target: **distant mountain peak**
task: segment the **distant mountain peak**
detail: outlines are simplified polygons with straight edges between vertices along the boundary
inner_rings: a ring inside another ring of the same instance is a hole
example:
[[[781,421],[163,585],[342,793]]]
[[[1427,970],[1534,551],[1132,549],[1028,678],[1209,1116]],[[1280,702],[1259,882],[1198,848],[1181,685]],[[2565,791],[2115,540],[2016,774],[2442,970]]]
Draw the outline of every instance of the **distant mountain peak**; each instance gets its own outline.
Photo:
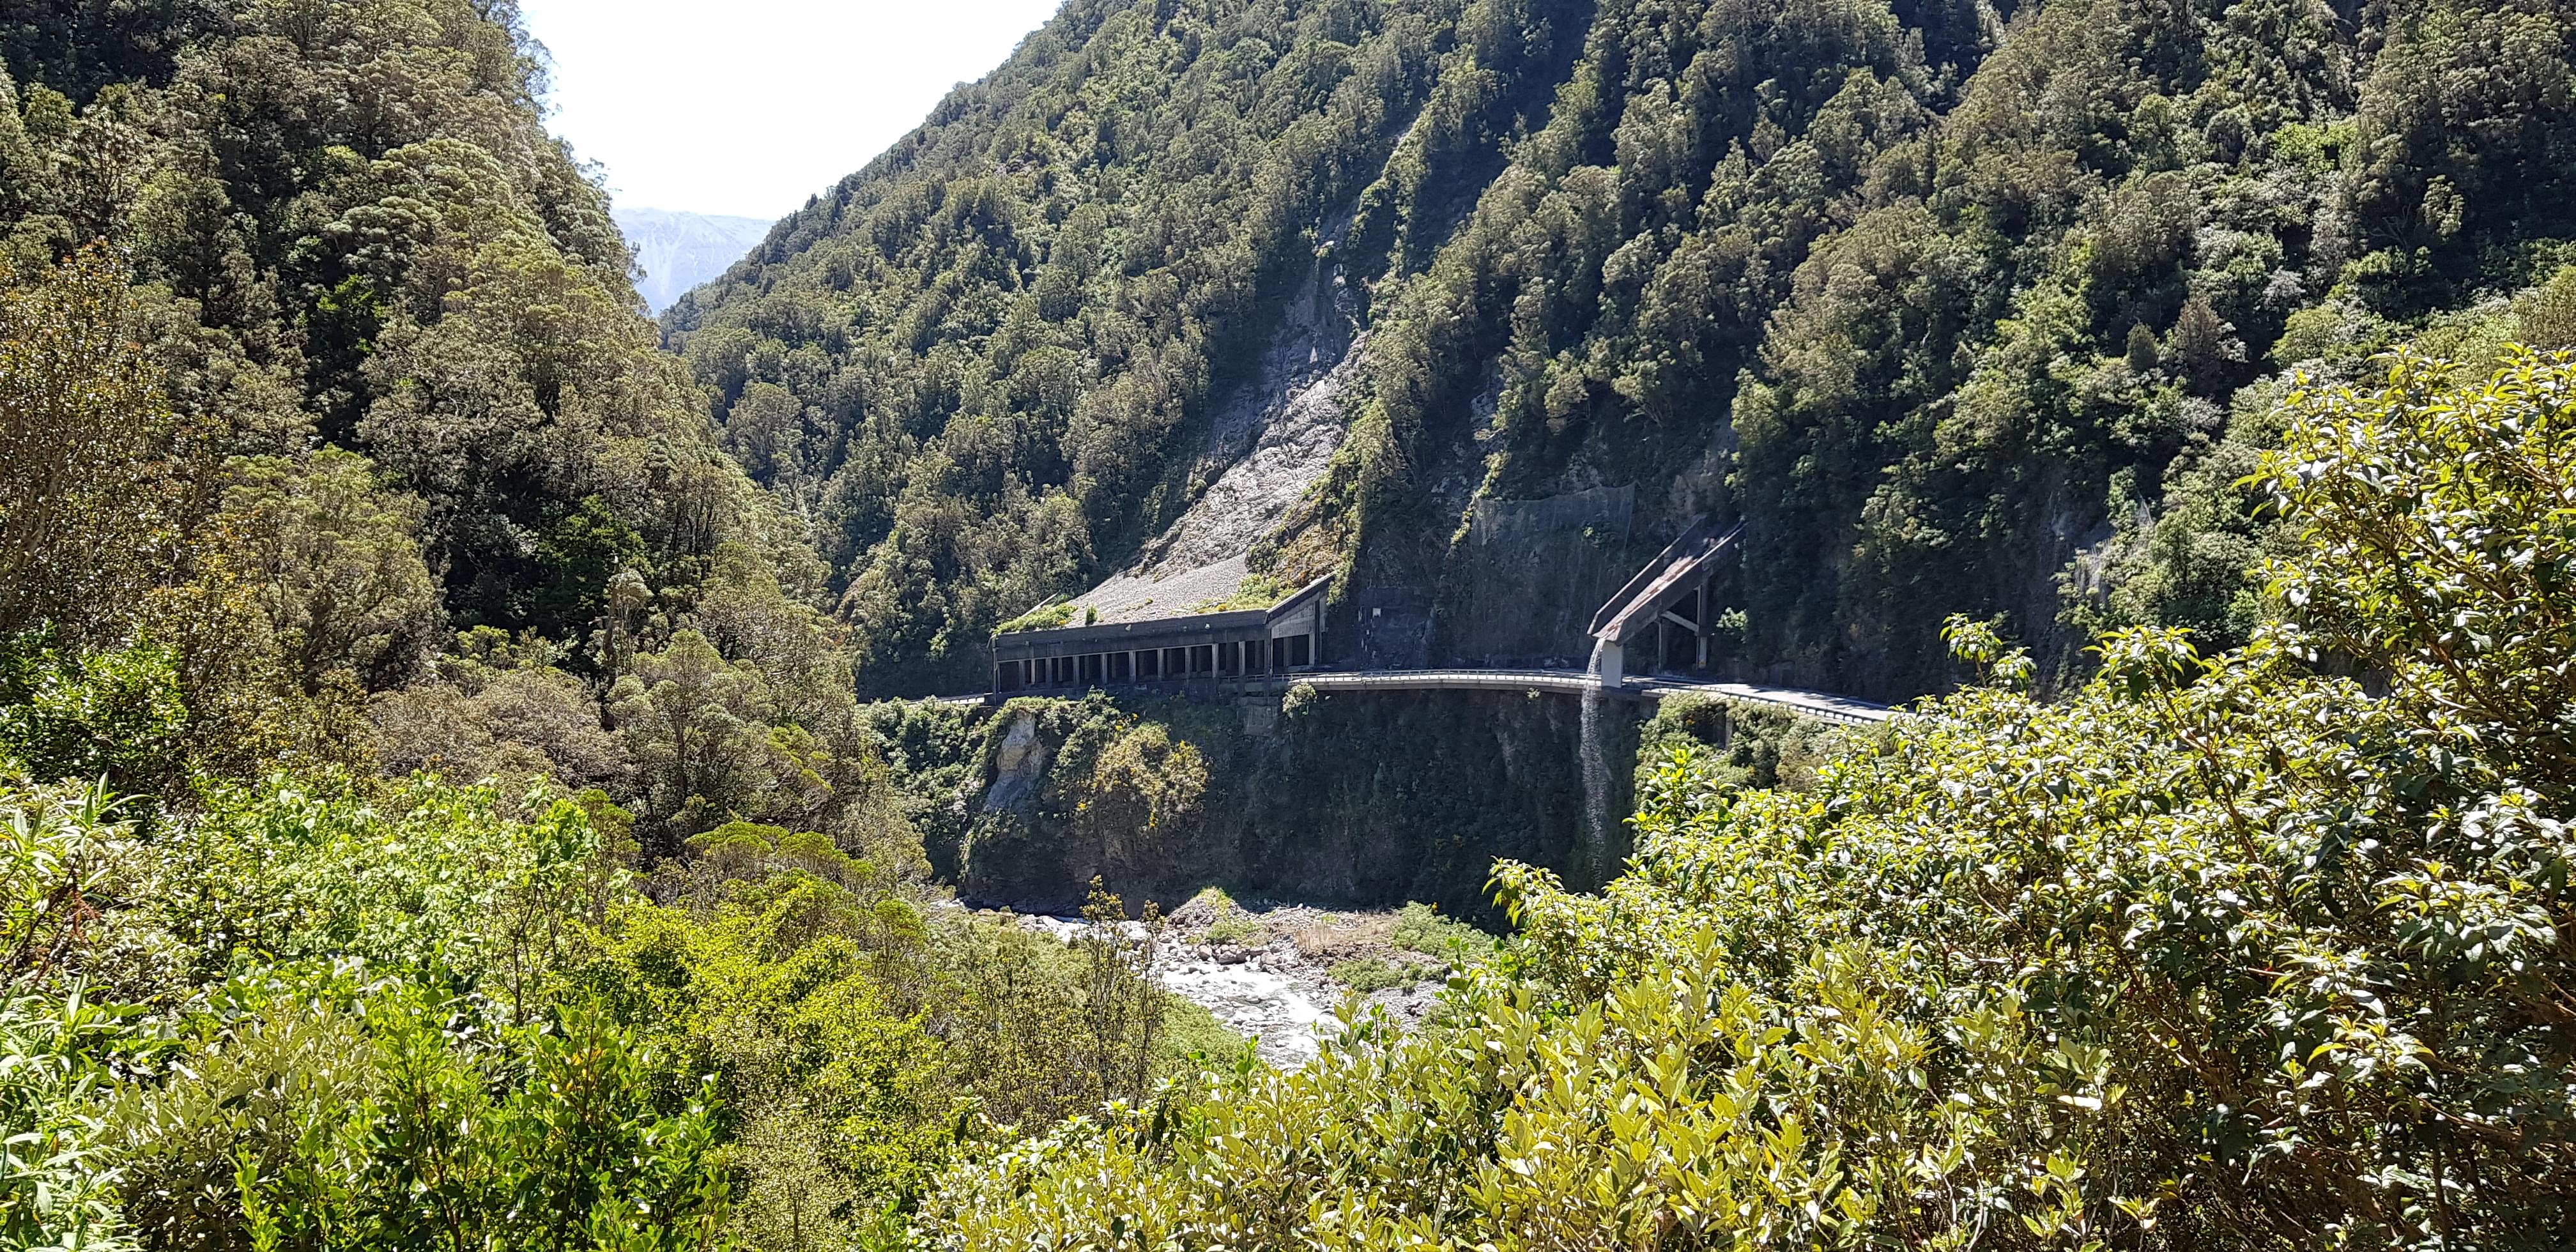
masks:
[[[717,276],[761,241],[773,223],[768,220],[641,207],[618,207],[612,213],[644,274],[636,285],[652,313],[658,315],[689,290]]]

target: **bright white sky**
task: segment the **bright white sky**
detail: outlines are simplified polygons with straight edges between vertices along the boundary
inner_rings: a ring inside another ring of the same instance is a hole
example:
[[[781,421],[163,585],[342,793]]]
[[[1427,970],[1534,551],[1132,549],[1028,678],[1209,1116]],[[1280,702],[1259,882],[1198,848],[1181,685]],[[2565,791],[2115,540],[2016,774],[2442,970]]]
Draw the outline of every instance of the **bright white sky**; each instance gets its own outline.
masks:
[[[553,57],[552,128],[572,143],[578,158],[603,164],[619,205],[765,218],[781,217],[870,160],[919,123],[956,82],[977,80],[1001,63],[1024,36],[1052,15],[1058,0],[593,0],[520,0],[525,22]]]

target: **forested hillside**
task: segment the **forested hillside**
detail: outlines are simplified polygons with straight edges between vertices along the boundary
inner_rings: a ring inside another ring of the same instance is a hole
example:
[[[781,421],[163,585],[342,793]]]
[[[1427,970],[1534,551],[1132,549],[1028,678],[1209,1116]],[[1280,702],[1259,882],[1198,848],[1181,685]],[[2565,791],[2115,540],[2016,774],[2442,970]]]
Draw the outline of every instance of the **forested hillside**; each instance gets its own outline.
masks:
[[[1334,466],[1254,563],[1289,580],[1339,569],[1343,611],[1367,603],[1385,662],[1449,658],[1477,575],[1459,548],[1469,504],[1633,484],[1643,553],[1704,510],[1748,522],[1739,669],[1890,697],[1950,680],[1935,634],[1947,613],[2003,614],[2054,674],[2101,621],[2154,619],[2244,637],[2243,558],[2266,542],[2228,490],[2286,368],[2345,373],[2377,347],[2431,329],[2567,343],[2570,279],[2539,297],[2570,257],[2571,19],[2554,3],[1966,5],[1514,0],[1132,5],[1076,0],[991,77],[950,97],[919,132],[792,218],[761,250],[666,319],[745,465],[808,522],[874,683],[920,687],[972,681],[978,642],[993,624],[1121,565],[1197,491],[1199,432],[1319,266],[1345,285],[1367,335]],[[2181,512],[2199,538],[2156,533]]]
[[[186,5],[132,28],[14,26],[0,53],[28,76],[0,87],[0,218],[17,287],[7,313],[23,415],[8,430],[11,511],[0,525],[0,630],[28,669],[7,690],[40,690],[44,668],[100,646],[150,639],[189,708],[175,744],[249,763],[289,744],[306,760],[436,766],[465,777],[542,767],[574,786],[604,786],[637,811],[645,847],[656,856],[733,816],[857,831],[872,768],[836,627],[805,602],[819,573],[790,520],[727,457],[679,363],[657,350],[603,196],[537,121],[537,66],[501,10],[449,0],[354,5]],[[124,743],[116,751],[173,770],[162,746]]]
[[[809,602],[820,573],[791,520],[726,455],[681,362],[659,351],[603,194],[539,123],[540,63],[507,5],[453,0],[11,6],[0,26],[0,1245],[121,1249],[812,1247],[883,1229],[960,1139],[1139,1096],[1187,1050],[1231,1038],[1141,978],[1136,946],[1110,935],[1073,948],[967,916],[929,879],[912,811],[880,752],[896,710],[860,706],[838,628]]]
[[[2032,8],[1383,6],[1070,6],[1006,65],[654,328],[599,189],[541,125],[542,63],[505,0],[139,0],[0,10],[0,1246],[149,1251],[1115,1249],[2556,1249],[2576,1244],[2576,757],[2576,356],[2576,309],[2569,14],[2541,3],[2182,7],[2062,0]],[[1339,572],[1336,610],[1376,659],[1440,657],[1554,576],[1512,534],[1615,564],[1703,510],[1747,523],[1739,666],[1884,692],[1966,683],[1862,734],[1680,699],[1643,722],[1532,692],[1365,702],[1359,693],[864,703],[860,694],[976,681],[989,627],[1123,564],[1197,504],[1285,385],[1340,438],[1255,558],[1254,580]],[[1223,886],[1489,895],[1518,933],[1496,941],[1414,906],[1401,971],[1417,1021],[1349,1007],[1312,1063],[1282,1071],[1164,984],[1175,931],[1110,888],[1201,894],[1198,938],[1263,935]],[[1594,896],[1521,855],[1602,871],[1621,844],[1575,808],[1605,741],[1638,745],[1634,857]],[[956,901],[955,878],[1086,905],[1063,938]]]

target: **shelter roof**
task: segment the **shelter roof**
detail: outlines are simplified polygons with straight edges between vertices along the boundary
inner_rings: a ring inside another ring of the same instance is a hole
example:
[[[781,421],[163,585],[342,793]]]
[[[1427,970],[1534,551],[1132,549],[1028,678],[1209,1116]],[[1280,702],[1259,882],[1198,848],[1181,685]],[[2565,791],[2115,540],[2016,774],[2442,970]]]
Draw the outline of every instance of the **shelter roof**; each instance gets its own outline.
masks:
[[[1238,556],[1158,577],[1126,573],[1114,576],[1070,602],[1073,612],[1064,626],[1010,632],[996,638],[1024,642],[1125,638],[1138,628],[1167,623],[1188,628],[1261,625],[1322,594],[1332,582],[1328,576],[1283,594],[1241,599],[1247,574],[1245,557]]]
[[[1189,615],[1209,611],[1206,606],[1226,601],[1239,591],[1248,573],[1246,558],[1241,555],[1157,577],[1128,572],[1113,576],[1074,600],[1075,621],[1082,621],[1084,609],[1094,610],[1099,624],[1129,623]],[[1269,604],[1245,604],[1242,608],[1267,608]]]
[[[1714,518],[1704,516],[1693,523],[1612,597],[1595,615],[1589,632],[1595,637],[1623,644],[1658,619],[1662,607],[1678,590],[1697,581],[1714,562],[1733,553],[1742,524],[1719,533]]]

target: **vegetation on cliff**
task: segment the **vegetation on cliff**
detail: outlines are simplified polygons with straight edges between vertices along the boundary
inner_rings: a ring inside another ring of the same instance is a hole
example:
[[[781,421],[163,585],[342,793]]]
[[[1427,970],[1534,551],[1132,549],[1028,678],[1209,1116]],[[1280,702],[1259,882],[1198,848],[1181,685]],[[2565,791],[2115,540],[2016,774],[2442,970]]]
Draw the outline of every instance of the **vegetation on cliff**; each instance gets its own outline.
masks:
[[[922,705],[880,705],[894,782],[908,797],[934,870],[970,899],[1036,911],[1067,912],[1081,900],[1082,885],[1097,875],[1126,895],[1176,906],[1212,883],[1247,895],[1389,907],[1416,900],[1486,925],[1501,926],[1486,887],[1492,860],[1501,855],[1566,869],[1590,886],[1614,871],[1619,848],[1588,847],[1587,803],[1625,812],[1624,778],[1596,798],[1584,792],[1579,704],[1561,696],[1516,691],[1321,695],[1256,705],[1128,696],[1016,697],[991,712]],[[1628,758],[1633,717],[1616,710],[1604,718],[1603,760]]]
[[[1196,430],[1317,271],[1339,275],[1369,333],[1334,468],[1254,562],[1289,582],[1340,569],[1341,594],[1428,613],[1460,595],[1459,516],[1470,503],[1634,482],[1646,537],[1710,510],[1746,520],[1742,660],[1833,689],[1900,697],[1940,688],[1955,674],[1936,637],[1948,613],[2008,617],[2052,680],[2100,627],[2183,623],[2232,645],[2252,628],[2247,563],[2280,540],[2236,491],[2289,366],[2350,379],[2370,352],[2418,336],[2465,360],[2510,336],[2547,348],[2571,343],[2572,19],[2562,4],[2450,0],[2344,7],[2069,0],[2017,8],[1830,0],[1771,5],[1673,0],[1118,4],[1076,0],[987,80],[954,94],[919,132],[823,197],[667,321],[745,465],[807,519],[863,653],[862,676],[891,690],[961,680],[992,625],[1119,565],[1195,491]]]

